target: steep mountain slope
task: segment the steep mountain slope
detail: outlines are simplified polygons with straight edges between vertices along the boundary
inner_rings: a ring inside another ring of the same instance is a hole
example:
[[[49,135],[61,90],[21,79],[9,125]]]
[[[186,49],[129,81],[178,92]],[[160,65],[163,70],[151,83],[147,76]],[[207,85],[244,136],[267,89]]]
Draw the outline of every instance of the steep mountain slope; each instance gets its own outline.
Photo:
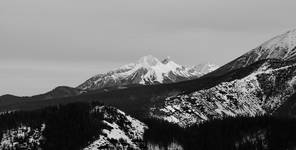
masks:
[[[151,115],[155,117],[164,119],[178,124],[182,126],[186,126],[197,123],[216,118],[221,118],[229,116],[238,116],[242,115],[251,116],[266,114],[275,114],[275,112],[284,112],[289,110],[291,115],[295,109],[294,109],[294,101],[288,98],[295,93],[295,64],[296,42],[296,30],[292,30],[275,37],[240,57],[216,70],[206,75],[208,77],[218,76],[229,73],[241,68],[244,68],[262,60],[267,60],[261,66],[249,74],[245,74],[243,78],[220,83],[220,84],[205,89],[192,91],[188,93],[166,98],[164,102],[158,104],[151,108]]]
[[[294,60],[296,57],[296,29],[294,29],[280,35],[276,36],[273,38],[265,42],[259,46],[227,64],[223,66],[215,71],[214,70],[215,74],[221,74],[243,67],[247,66],[257,61],[267,59],[271,59],[290,60]]]
[[[124,87],[130,85],[134,85],[138,84],[145,85],[150,85],[164,83],[172,83],[196,78],[216,69],[217,67],[211,64],[202,64],[198,66],[190,68],[179,65],[167,58],[162,61],[160,61],[156,58],[150,55],[142,57],[137,63],[132,63],[121,67],[105,74],[100,74],[93,77],[77,87],[78,89],[87,90],[92,90],[105,88],[112,87]]]
[[[182,126],[186,126],[217,118],[240,116],[251,116],[262,115],[266,113],[271,114],[281,106],[295,91],[296,66],[295,61],[291,62],[285,62],[274,60],[269,60],[264,63],[255,71],[241,79],[238,79],[227,82],[223,82],[211,88],[195,91],[191,93],[182,94],[166,98],[163,102],[151,108],[152,116],[170,121],[171,122],[177,123]]]

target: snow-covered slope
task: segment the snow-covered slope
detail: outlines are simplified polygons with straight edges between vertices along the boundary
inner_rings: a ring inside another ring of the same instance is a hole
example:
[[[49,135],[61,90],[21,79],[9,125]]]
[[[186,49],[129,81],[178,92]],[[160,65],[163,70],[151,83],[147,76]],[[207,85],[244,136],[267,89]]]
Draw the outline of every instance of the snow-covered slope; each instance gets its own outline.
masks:
[[[253,116],[265,114],[271,114],[276,110],[295,92],[296,78],[296,64],[293,62],[285,62],[274,60],[268,60],[255,71],[250,74],[246,74],[243,78],[221,83],[208,89],[198,90],[188,94],[183,94],[167,98],[161,103],[156,104],[155,106],[151,108],[151,116],[169,121],[170,122],[176,123],[183,127],[213,119],[221,118],[229,116],[233,117],[238,116]]]
[[[146,128],[147,130],[147,126],[143,123],[133,118],[121,111],[113,107],[100,106],[96,106],[91,112],[92,114],[96,114],[97,113],[102,114],[103,112],[103,122],[106,126],[103,130],[98,133],[100,134],[98,138],[93,141],[89,142],[91,143],[83,150],[111,149],[141,149],[145,146],[143,142],[143,135]]]
[[[208,64],[200,65],[196,67],[186,67],[179,65],[167,58],[162,61],[160,61],[156,58],[150,55],[149,56],[145,56],[139,59],[137,63],[132,63],[121,67],[105,74],[100,74],[93,77],[88,80],[82,84],[77,87],[80,89],[87,90],[91,90],[112,87],[122,87],[128,85],[139,84],[144,85],[148,85],[164,83],[171,83],[186,80],[193,79],[201,76],[217,68],[215,65]]]
[[[274,37],[271,39],[265,42],[254,49],[248,52],[231,62],[214,71],[220,74],[236,69],[247,66],[257,61],[266,59],[270,59],[291,60],[295,60],[296,58],[296,29],[287,32]]]
[[[40,145],[45,141],[45,139],[42,134],[45,128],[45,124],[42,124],[40,128],[33,128],[28,126],[22,125],[17,128],[13,129],[9,129],[3,132],[1,138],[0,149],[3,150],[25,149],[41,149]]]
[[[151,116],[159,118],[179,124],[181,126],[186,126],[217,118],[221,118],[229,116],[233,117],[242,115],[251,116],[266,114],[272,114],[280,108],[287,100],[291,96],[295,93],[295,83],[296,79],[295,75],[296,41],[296,30],[292,30],[277,36],[265,42],[261,45],[229,63],[208,74],[207,77],[222,78],[229,78],[227,81],[201,90],[199,89],[195,91],[188,93],[166,98],[162,103],[158,103],[153,107],[151,109]],[[246,75],[245,72],[239,72],[239,69],[246,68],[261,61],[266,61],[254,71],[248,72]],[[230,74],[237,74],[241,78],[231,80]]]

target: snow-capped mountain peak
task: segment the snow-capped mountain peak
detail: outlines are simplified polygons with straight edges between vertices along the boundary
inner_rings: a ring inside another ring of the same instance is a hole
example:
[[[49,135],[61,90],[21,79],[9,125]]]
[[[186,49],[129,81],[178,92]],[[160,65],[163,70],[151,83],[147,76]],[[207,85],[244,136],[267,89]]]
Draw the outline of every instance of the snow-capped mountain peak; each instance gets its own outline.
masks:
[[[153,67],[157,69],[157,68],[161,68],[163,69],[162,72],[168,72],[168,70],[171,71],[171,70],[175,70],[177,68],[182,68],[182,66],[177,64],[171,60],[170,61],[170,57],[167,57],[161,61],[155,57],[151,55],[147,55],[147,56],[142,57],[139,59],[137,64],[136,65],[136,66],[141,67],[149,68],[153,68]]]
[[[162,60],[162,63],[165,64],[169,63],[171,61],[169,56],[166,57],[166,58]]]
[[[167,74],[171,71],[175,71],[178,68],[182,69],[181,68],[183,67],[179,65],[169,59],[169,57],[168,57],[162,61],[160,61],[155,57],[151,56],[153,55],[147,55],[149,56],[145,56],[139,59],[138,64],[136,64],[136,68],[138,69],[143,68],[147,69],[149,71],[145,74],[155,74],[157,78],[162,78],[163,74]],[[157,80],[160,82],[162,82],[162,79]]]
[[[129,85],[138,84],[146,85],[166,83],[170,83],[182,81],[196,78],[201,76],[213,70],[209,68],[207,69],[199,70],[191,67],[185,67],[178,64],[173,61],[168,57],[161,61],[152,55],[148,55],[140,58],[136,63],[132,63],[121,67],[105,74],[100,74],[93,77],[88,80],[79,86],[77,87],[80,89],[87,90],[91,90],[112,87],[121,87]]]
[[[155,66],[160,64],[161,62],[155,57],[151,55],[146,55],[148,56],[141,57],[138,62],[138,64],[140,64],[144,66]]]

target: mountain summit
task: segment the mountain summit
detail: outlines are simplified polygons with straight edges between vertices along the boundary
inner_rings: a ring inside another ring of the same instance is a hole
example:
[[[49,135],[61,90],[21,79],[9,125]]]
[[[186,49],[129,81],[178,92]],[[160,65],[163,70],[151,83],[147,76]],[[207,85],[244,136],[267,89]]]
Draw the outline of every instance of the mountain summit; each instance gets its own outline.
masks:
[[[222,74],[226,72],[250,65],[258,61],[266,59],[290,60],[292,60],[296,59],[296,29],[294,29],[274,37],[248,52],[236,59],[216,70],[215,73]]]
[[[141,57],[138,62],[138,64],[142,64],[144,66],[155,66],[161,63],[157,58],[151,55],[146,55],[148,56]]]
[[[161,61],[152,55],[148,55],[140,58],[136,63],[132,63],[121,67],[112,71],[108,72],[104,74],[99,74],[91,78],[82,84],[78,86],[79,89],[88,90],[92,90],[104,88],[115,87],[119,87],[138,84],[144,85],[148,85],[166,83],[171,83],[176,82],[193,79],[201,76],[213,70],[211,66],[214,65],[206,64],[201,66],[195,67],[185,67],[175,63],[168,57]],[[200,70],[201,67],[206,69]],[[206,67],[205,65],[210,65]],[[209,68],[208,70],[205,68]]]
[[[269,58],[269,59],[273,58],[278,59],[287,60],[295,58],[296,42],[296,29],[292,30],[291,30],[283,34],[277,36],[263,43],[263,44],[252,50],[246,54],[244,55],[253,55],[252,59],[250,59],[247,61],[251,62]]]

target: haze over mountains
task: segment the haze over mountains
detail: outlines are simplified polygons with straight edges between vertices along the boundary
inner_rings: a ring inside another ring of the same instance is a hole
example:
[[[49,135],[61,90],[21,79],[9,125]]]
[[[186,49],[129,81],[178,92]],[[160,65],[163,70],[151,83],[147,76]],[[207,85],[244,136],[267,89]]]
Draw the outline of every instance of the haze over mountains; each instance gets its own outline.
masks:
[[[296,147],[296,142],[286,142],[295,140],[294,133],[284,130],[278,133],[279,129],[269,130],[275,124],[271,118],[282,118],[291,123],[288,127],[295,127],[296,105],[295,97],[296,89],[296,30],[291,30],[265,42],[236,59],[217,69],[210,64],[194,67],[187,67],[181,66],[168,59],[161,61],[152,56],[145,56],[136,63],[129,64],[104,74],[94,76],[76,88],[60,88],[46,94],[33,97],[22,98],[10,96],[0,97],[0,109],[3,113],[0,119],[17,118],[21,120],[12,123],[18,128],[24,122],[31,129],[37,124],[39,128],[45,124],[44,134],[35,140],[42,141],[40,137],[48,137],[48,141],[44,140],[45,146],[37,142],[23,141],[21,145],[17,137],[10,138],[2,138],[0,147],[14,147],[13,142],[18,146],[25,145],[39,148],[52,146],[50,142],[55,142],[50,132],[55,129],[70,131],[63,128],[65,124],[77,123],[75,117],[66,117],[68,122],[53,124],[53,120],[41,118],[52,118],[67,114],[71,116],[80,111],[82,112],[81,117],[85,125],[77,127],[86,128],[91,125],[93,130],[99,130],[98,134],[94,134],[93,131],[83,130],[86,141],[81,141],[79,135],[69,139],[77,142],[78,148],[95,149],[101,148],[114,149],[143,149],[147,148],[154,149],[162,147],[180,149],[195,149],[205,146],[209,149],[215,145],[209,143],[217,142],[218,149],[245,149],[251,147],[266,149],[279,149],[277,148],[291,149]],[[150,136],[166,128],[173,129],[180,134],[197,133],[202,136],[203,131],[199,125],[205,125],[204,130],[210,128],[208,134],[215,129],[224,129],[213,133],[210,140],[195,147],[193,145],[200,142],[193,139],[183,140],[176,135],[165,140],[166,144],[158,143],[162,139],[152,140],[158,136]],[[241,122],[258,122],[246,130],[243,125],[237,128],[230,129],[228,122],[232,126],[236,125],[235,120],[239,126]],[[238,135],[231,135],[220,142],[214,138],[225,132],[230,134],[233,130],[238,130]],[[8,129],[15,133],[19,129],[4,125],[0,130]],[[39,129],[38,135],[44,130]],[[229,117],[235,119],[229,121]],[[8,137],[8,133],[2,135]],[[265,121],[261,124],[260,120]],[[191,131],[187,133],[187,129]]]

